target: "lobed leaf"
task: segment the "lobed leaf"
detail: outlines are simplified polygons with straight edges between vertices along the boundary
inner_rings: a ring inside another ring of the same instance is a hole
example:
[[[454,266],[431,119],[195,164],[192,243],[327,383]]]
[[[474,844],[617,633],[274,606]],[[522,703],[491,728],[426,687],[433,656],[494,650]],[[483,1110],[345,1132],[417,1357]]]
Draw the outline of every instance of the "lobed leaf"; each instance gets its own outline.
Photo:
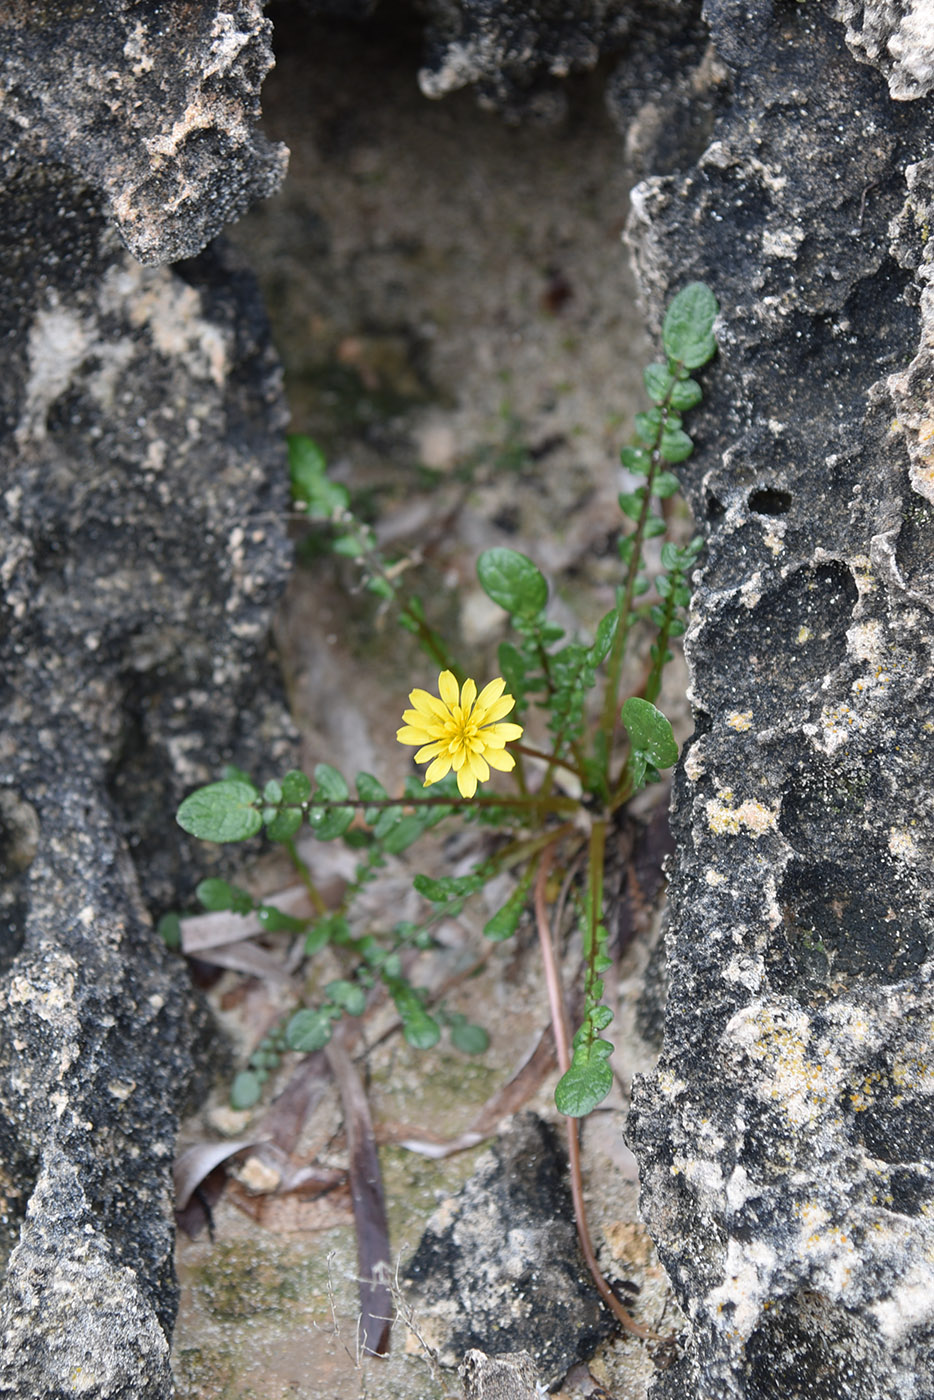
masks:
[[[221,844],[245,840],[257,834],[263,827],[262,815],[255,805],[259,797],[258,791],[251,784],[238,780],[226,780],[210,784],[197,790],[182,802],[176,816],[177,822],[187,833],[200,839]]]
[[[712,329],[719,307],[713,293],[704,283],[694,282],[689,284],[674,297],[664,319],[662,338],[666,356],[690,369],[699,367],[712,358],[717,348]]]
[[[622,707],[622,720],[629,736],[632,749],[632,760],[642,757],[644,772],[647,760],[658,769],[670,768],[677,760],[679,751],[669,721],[652,703],[638,697],[630,697]]]
[[[554,1097],[556,1106],[562,1114],[572,1117],[582,1117],[593,1111],[612,1089],[613,1078],[608,1058],[614,1048],[610,1043],[598,1038],[588,1042],[578,1034],[575,1038],[575,1047],[570,1067],[557,1084]]]
[[[548,598],[548,582],[531,560],[519,552],[503,547],[485,550],[477,559],[477,573],[481,586],[491,599],[511,615],[528,619],[536,617],[544,608]]]

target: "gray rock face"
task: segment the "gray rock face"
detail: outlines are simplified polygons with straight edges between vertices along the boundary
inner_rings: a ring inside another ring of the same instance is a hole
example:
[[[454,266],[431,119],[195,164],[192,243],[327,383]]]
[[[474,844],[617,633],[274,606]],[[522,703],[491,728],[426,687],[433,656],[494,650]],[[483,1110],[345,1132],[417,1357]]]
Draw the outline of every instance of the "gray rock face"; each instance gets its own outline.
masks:
[[[846,25],[846,42],[855,57],[878,68],[887,79],[891,96],[897,100],[909,100],[928,95],[934,86],[934,29],[930,8],[921,0],[837,0],[832,13]]]
[[[108,0],[107,5],[12,5],[0,15],[0,121],[15,144],[63,166],[90,189],[132,253],[144,265],[159,265],[194,255],[256,199],[272,193],[284,176],[287,154],[283,147],[271,147],[256,130],[260,85],[272,64],[270,22],[263,17],[261,0],[189,4],[166,0],[141,5],[132,0]],[[63,74],[63,55],[67,55],[67,81]]]
[[[478,1169],[456,1197],[442,1205],[431,1220],[405,1275],[416,1287],[418,1317],[446,1365],[453,1365],[474,1349],[491,1353],[526,1353],[547,1384],[561,1378],[574,1362],[590,1357],[599,1342],[613,1330],[612,1320],[602,1305],[579,1253],[564,1159],[557,1147],[554,1131],[532,1113],[519,1115],[479,1163]],[[492,1395],[496,1376],[511,1369],[506,1362],[487,1371]],[[478,1393],[480,1370],[473,1368],[472,1393]]]
[[[622,0],[580,0],[572,6],[541,0],[518,4],[501,0],[431,0],[426,38],[426,61],[418,79],[425,95],[436,98],[467,85],[474,85],[480,104],[518,120],[533,118],[548,121],[559,119],[565,109],[560,81],[572,73],[593,70],[603,52],[620,47],[630,27],[630,7]]]
[[[197,1015],[182,966],[162,948],[147,910],[175,899],[186,881],[186,855],[171,820],[179,797],[226,759],[288,754],[291,740],[265,652],[271,610],[288,566],[284,521],[287,499],[279,378],[252,280],[216,249],[173,270],[140,267],[113,230],[149,261],[197,250],[246,195],[268,182],[269,159],[247,154],[244,101],[254,52],[253,105],[260,76],[258,7],[114,6],[84,8],[66,27],[56,7],[3,17],[0,44],[6,63],[3,160],[4,250],[0,316],[5,352],[0,397],[0,912],[0,1223],[9,1260],[0,1296],[0,1395],[35,1400],[71,1395],[160,1399],[173,1393],[167,1353],[176,1307],[169,1180],[177,1114],[192,1085],[191,1026]],[[201,134],[162,154],[144,143],[177,121],[183,94]],[[242,130],[240,156],[217,134],[226,122]],[[74,85],[62,76],[64,51],[78,55]],[[214,97],[191,95],[198,71]],[[232,52],[232,25],[241,39],[242,72]],[[145,171],[159,167],[166,183],[146,184]]]
[[[729,69],[732,95],[695,170],[638,187],[631,236],[656,324],[664,302],[687,279],[706,279],[721,300],[720,355],[708,371],[709,399],[695,423],[700,451],[682,471],[695,513],[709,532],[688,644],[697,729],[680,771],[673,814],[679,851],[672,893],[665,1045],[657,1071],[637,1085],[630,1132],[643,1174],[643,1210],[693,1327],[685,1360],[655,1382],[654,1397],[919,1397],[934,1392],[934,1084],[929,1053],[934,939],[934,716],[931,637],[934,626],[930,259],[932,103],[893,104],[880,76],[848,55],[842,29],[818,6],[712,1],[705,10],[716,52]]]

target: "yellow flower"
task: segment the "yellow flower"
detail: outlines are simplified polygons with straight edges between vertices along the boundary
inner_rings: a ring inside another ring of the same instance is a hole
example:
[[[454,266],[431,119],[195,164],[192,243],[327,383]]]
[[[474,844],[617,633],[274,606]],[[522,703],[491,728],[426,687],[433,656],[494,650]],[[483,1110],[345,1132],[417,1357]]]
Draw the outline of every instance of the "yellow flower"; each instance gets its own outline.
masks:
[[[501,678],[493,679],[478,695],[475,681],[468,679],[459,692],[456,679],[451,671],[442,671],[438,683],[440,699],[421,689],[412,690],[409,697],[412,708],[403,713],[405,725],[397,731],[397,740],[404,744],[421,746],[415,756],[416,763],[432,760],[424,778],[426,787],[442,779],[453,767],[461,796],[472,799],[479,783],[490,779],[490,767],[502,771],[512,771],[516,760],[504,750],[506,743],[521,737],[523,729],[519,724],[498,722],[513,709],[515,702],[511,695],[503,694],[506,682]]]

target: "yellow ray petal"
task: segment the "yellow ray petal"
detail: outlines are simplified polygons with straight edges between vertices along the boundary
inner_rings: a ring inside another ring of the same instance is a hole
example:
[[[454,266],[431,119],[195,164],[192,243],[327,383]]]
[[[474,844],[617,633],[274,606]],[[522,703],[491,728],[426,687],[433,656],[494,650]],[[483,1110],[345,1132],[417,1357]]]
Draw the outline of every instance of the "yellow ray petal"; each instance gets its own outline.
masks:
[[[421,689],[414,689],[409,696],[410,702],[421,715],[427,718],[446,720],[448,716],[447,709],[440,699]]]
[[[462,713],[465,717],[470,711],[477,696],[477,689],[475,681],[468,678],[465,682],[461,690],[460,697],[460,705]]]
[[[418,750],[414,756],[414,761],[418,763],[425,762],[440,755],[445,749],[446,745],[442,742],[434,742],[426,745],[422,748]]]
[[[490,776],[490,770],[488,765],[482,755],[475,753],[468,753],[467,758],[467,766],[479,782],[484,782],[488,780]]]
[[[477,778],[468,767],[462,767],[457,774],[457,782],[460,793],[465,798],[470,799],[475,795],[477,787]]]
[[[478,724],[485,725],[502,720],[514,707],[515,701],[511,695],[505,695],[499,699],[493,702],[481,712],[477,706],[476,716]]]
[[[452,710],[458,703],[459,690],[456,679],[452,672],[446,670],[440,673],[438,683],[439,692],[441,700],[448,709]]]
[[[426,772],[424,783],[426,787],[444,778],[450,770],[451,764],[449,756],[444,753],[433,761]]]
[[[477,699],[477,711],[485,710],[499,699],[505,689],[505,682],[503,678],[495,678],[484,687]]]
[[[523,732],[523,726],[510,722],[496,724],[484,729],[482,732],[485,738],[493,734],[507,742],[519,739]]]
[[[404,726],[396,731],[396,739],[403,744],[415,745],[419,746],[432,741],[434,736],[427,732],[423,727],[409,726]]]
[[[497,770],[506,772],[511,771],[515,766],[515,760],[512,754],[505,751],[496,750],[492,750],[488,748],[485,753],[485,757],[488,764],[493,768]]]

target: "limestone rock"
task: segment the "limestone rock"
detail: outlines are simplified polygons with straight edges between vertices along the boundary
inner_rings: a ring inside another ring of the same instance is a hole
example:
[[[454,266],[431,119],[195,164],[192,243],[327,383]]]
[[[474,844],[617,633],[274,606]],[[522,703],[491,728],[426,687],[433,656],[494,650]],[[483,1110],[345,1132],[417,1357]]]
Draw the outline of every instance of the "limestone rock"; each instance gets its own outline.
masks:
[[[413,1282],[420,1328],[438,1350],[444,1365],[454,1365],[471,1350],[497,1354],[499,1365],[484,1372],[490,1385],[520,1364],[506,1363],[500,1353],[526,1353],[547,1384],[561,1378],[574,1362],[591,1356],[599,1341],[613,1330],[612,1318],[604,1310],[579,1252],[564,1161],[552,1129],[531,1113],[519,1115],[494,1144],[459,1194],[438,1207],[405,1274]]]
[[[887,79],[891,96],[897,100],[909,100],[928,95],[934,87],[934,28],[930,6],[923,0],[837,0],[833,12],[846,26],[846,41],[855,57],[878,68]]]
[[[934,960],[932,629],[934,521],[930,499],[931,315],[926,229],[931,218],[931,101],[895,105],[874,69],[852,61],[841,28],[818,6],[711,0],[704,12],[732,94],[695,169],[638,186],[630,234],[654,324],[671,294],[692,277],[708,281],[721,302],[720,356],[705,373],[709,394],[691,426],[700,450],[680,471],[707,540],[687,642],[696,725],[677,783],[673,816],[679,854],[671,894],[665,1043],[657,1071],[636,1085],[630,1135],[642,1172],[644,1213],[692,1326],[686,1358],[655,1382],[655,1399],[816,1396],[886,1400],[929,1393],[934,1379],[934,1085],[928,1052]]]
[[[41,5],[4,6],[0,14],[0,127],[7,141],[34,158],[64,166],[91,191],[133,255],[146,266],[192,257],[257,199],[273,193],[285,173],[287,151],[269,145],[256,129],[261,81],[272,65],[270,22],[263,17],[261,0],[210,1],[194,4],[163,0],[141,6],[133,0],[111,0],[104,6]]]
[[[9,1258],[0,1297],[0,1396],[43,1400],[68,1394],[160,1400],[173,1394],[168,1357],[176,1305],[170,1175],[177,1115],[192,1089],[191,1033],[200,1020],[182,964],[165,952],[149,912],[180,899],[200,858],[172,821],[179,798],[227,760],[291,759],[292,738],[267,654],[270,617],[290,559],[284,523],[288,495],[279,373],[252,278],[219,247],[172,269],[140,266],[124,249],[113,226],[150,262],[199,249],[249,190],[265,189],[269,161],[220,138],[220,120],[245,133],[229,83],[242,49],[254,96],[263,68],[258,7],[134,6],[78,7],[69,48],[55,7],[6,13],[0,21],[6,70],[5,141],[0,169],[6,239],[0,309],[6,355],[0,389],[0,677],[4,719],[0,742],[0,1240]],[[202,132],[160,156],[145,143],[177,120],[200,63],[204,69]],[[212,38],[207,46],[183,42],[172,16]],[[77,76],[72,87],[61,59],[74,53]]]
[[[602,52],[620,47],[630,27],[629,6],[622,0],[584,0],[572,6],[550,4],[547,0],[528,0],[520,5],[504,0],[432,0],[426,37],[426,61],[418,79],[425,95],[435,98],[470,84],[474,86],[480,103],[514,120],[558,120],[565,110],[560,82],[570,74],[594,69]]]

